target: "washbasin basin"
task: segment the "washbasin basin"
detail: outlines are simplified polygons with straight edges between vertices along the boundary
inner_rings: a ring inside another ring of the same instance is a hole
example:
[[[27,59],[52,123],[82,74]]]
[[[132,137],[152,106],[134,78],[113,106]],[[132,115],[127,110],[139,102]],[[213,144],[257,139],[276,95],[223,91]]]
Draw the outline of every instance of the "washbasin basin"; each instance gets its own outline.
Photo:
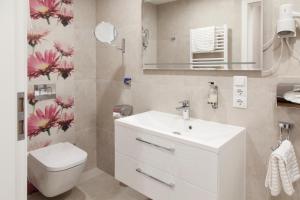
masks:
[[[133,128],[143,129],[144,131],[148,131],[152,134],[162,136],[169,139],[188,144],[197,146],[213,152],[219,152],[223,145],[224,145],[233,139],[240,134],[245,133],[245,128],[242,127],[225,124],[193,118],[189,120],[183,120],[182,116],[166,113],[155,111],[150,111],[119,119],[115,121],[116,124],[126,126]]]

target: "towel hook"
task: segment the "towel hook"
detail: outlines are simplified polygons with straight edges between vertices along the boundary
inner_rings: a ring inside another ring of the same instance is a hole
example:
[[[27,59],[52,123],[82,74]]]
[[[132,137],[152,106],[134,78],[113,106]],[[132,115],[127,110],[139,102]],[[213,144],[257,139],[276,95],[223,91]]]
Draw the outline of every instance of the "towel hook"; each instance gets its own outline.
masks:
[[[279,138],[278,143],[275,147],[271,147],[272,151],[275,151],[281,144],[284,140],[284,132],[288,133],[287,134],[285,138],[286,140],[290,140],[290,135],[291,131],[294,126],[294,124],[286,122],[279,122],[280,135]]]
[[[280,140],[283,141],[283,132],[285,131],[287,134],[286,139],[289,140],[290,140],[290,133],[292,129],[294,126],[294,124],[286,122],[279,122],[280,134]]]

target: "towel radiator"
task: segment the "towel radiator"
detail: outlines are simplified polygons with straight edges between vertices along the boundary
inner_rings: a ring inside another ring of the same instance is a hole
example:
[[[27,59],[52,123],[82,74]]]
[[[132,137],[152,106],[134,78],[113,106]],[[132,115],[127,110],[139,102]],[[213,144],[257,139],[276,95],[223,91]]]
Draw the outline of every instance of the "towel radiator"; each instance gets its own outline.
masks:
[[[192,47],[193,44],[192,37],[190,37],[190,60],[191,64],[190,67],[191,69],[204,68],[209,68],[216,69],[214,68],[228,69],[228,64],[224,64],[224,63],[228,63],[228,28],[226,24],[222,26],[216,26],[215,29],[215,46],[214,50],[206,52],[193,52]]]

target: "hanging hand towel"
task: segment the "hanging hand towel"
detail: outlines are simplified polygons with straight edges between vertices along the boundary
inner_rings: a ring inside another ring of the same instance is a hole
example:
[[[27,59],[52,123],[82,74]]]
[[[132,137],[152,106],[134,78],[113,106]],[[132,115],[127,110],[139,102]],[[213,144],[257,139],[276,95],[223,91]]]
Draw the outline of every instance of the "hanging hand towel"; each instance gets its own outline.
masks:
[[[293,185],[294,182],[300,179],[300,176],[299,169],[295,153],[293,146],[290,141],[286,140],[284,141],[283,141],[279,148],[275,150],[272,154],[277,158],[279,167],[279,171],[283,188],[286,193],[287,194],[291,196],[295,191]]]
[[[278,161],[276,157],[275,157],[273,153],[272,153],[270,157],[268,167],[267,174],[265,182],[265,187],[270,189],[270,192],[272,196],[277,196],[280,194],[281,190],[281,184],[279,170]]]
[[[210,52],[215,50],[215,26],[210,26],[212,27],[208,27],[193,29],[190,30],[191,44],[191,49],[193,53],[197,53]]]

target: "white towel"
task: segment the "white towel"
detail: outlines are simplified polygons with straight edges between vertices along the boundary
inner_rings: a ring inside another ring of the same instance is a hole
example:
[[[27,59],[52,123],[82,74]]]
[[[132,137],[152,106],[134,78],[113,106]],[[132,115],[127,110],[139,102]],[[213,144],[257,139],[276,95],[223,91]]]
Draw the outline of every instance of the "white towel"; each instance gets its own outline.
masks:
[[[281,190],[281,186],[279,170],[277,158],[272,154],[271,155],[269,161],[268,167],[267,174],[265,182],[265,187],[270,189],[271,195],[273,196],[277,196],[280,194]]]
[[[210,26],[212,27],[206,27],[202,28],[192,29],[190,31],[192,53],[197,53],[210,52],[215,50],[215,34],[216,30],[215,26]]]
[[[299,169],[295,153],[293,146],[290,141],[286,140],[280,145],[280,146],[277,150],[273,151],[278,160],[280,175],[284,191],[289,195],[291,195],[295,192],[293,187],[293,183],[298,180],[300,179],[300,176]]]
[[[274,151],[270,157],[269,165],[266,179],[265,186],[269,188],[273,196],[279,195],[281,188],[281,183],[285,193],[291,196],[295,191],[293,185],[294,182],[300,179],[299,169],[295,153],[293,146],[290,141],[286,140],[282,142],[279,148]],[[279,177],[280,174],[280,179]]]

